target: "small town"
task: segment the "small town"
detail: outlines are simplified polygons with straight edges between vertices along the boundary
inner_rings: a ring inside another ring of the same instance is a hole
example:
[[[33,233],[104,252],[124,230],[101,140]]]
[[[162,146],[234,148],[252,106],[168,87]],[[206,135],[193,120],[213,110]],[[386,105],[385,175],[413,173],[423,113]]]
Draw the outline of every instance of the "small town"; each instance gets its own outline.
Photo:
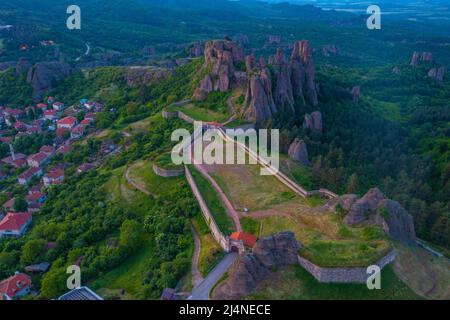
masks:
[[[86,99],[80,100],[79,105],[67,107],[63,102],[56,101],[55,97],[48,97],[45,101],[26,108],[13,108],[0,106],[0,143],[8,146],[8,155],[0,160],[1,195],[7,197],[0,211],[0,238],[14,237],[19,238],[26,234],[35,214],[39,211],[46,199],[46,194],[52,187],[64,183],[66,165],[63,159],[71,150],[73,143],[95,131],[96,114],[104,109],[104,104]],[[51,265],[47,262],[43,262],[36,265],[25,266],[25,274],[18,271],[10,277],[0,282],[0,299],[12,300],[26,296],[32,291],[32,280],[28,274],[45,273]],[[36,153],[21,153],[15,146],[26,149],[26,141],[42,141],[43,144]],[[94,168],[96,162],[80,164],[76,170],[76,174],[82,174]],[[105,152],[114,151],[115,147],[110,145],[102,147]],[[46,246],[47,250],[53,249],[54,243],[49,242]]]

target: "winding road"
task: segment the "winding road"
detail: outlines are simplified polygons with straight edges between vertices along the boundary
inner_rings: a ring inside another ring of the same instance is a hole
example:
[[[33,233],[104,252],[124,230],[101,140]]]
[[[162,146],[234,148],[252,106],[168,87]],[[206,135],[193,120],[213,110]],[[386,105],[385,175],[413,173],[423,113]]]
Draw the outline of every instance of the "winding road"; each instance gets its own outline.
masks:
[[[211,291],[214,287],[235,262],[238,256],[238,253],[233,252],[227,254],[221,261],[208,275],[201,284],[194,288],[191,294],[187,300],[209,300],[210,298],[209,296]]]

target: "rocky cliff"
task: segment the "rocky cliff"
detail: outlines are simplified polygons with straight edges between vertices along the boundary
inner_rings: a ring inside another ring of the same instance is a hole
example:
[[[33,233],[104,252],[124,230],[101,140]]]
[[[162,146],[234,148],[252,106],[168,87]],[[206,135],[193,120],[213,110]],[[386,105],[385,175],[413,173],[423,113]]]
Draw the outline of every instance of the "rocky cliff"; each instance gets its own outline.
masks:
[[[316,111],[310,114],[305,114],[305,116],[303,126],[305,128],[313,131],[322,132],[323,128],[322,118],[322,114],[320,111]]]
[[[430,71],[429,69],[428,76],[431,78],[439,82],[441,82],[444,80],[445,72],[445,67],[442,66],[437,68],[432,68]]]
[[[307,102],[314,106],[318,105],[318,93],[317,86],[315,82],[315,69],[314,62],[312,58],[312,50],[308,41],[300,41],[294,44],[290,58],[287,58],[281,49],[277,49],[276,54],[270,57],[269,62],[272,71],[271,73],[264,62],[254,63],[254,57],[247,58],[246,66],[248,77],[248,88],[244,106],[245,109],[250,109],[246,115],[248,121],[263,122],[270,118],[277,112],[282,111],[295,113],[294,105],[296,100]]]
[[[249,295],[270,272],[274,268],[297,264],[298,262],[298,252],[301,247],[295,238],[294,232],[282,232],[266,238],[258,240],[253,249],[253,252],[242,255],[231,269],[229,277],[217,287],[213,294],[213,298],[219,300],[237,300],[242,299]]]
[[[330,200],[325,207],[328,209],[335,209],[338,204],[347,212],[343,222],[348,225],[367,224],[372,224],[381,226],[386,233],[394,239],[406,243],[414,243],[415,239],[415,234],[413,218],[398,202],[385,198],[384,194],[377,188],[373,188],[366,193],[363,197],[358,199],[356,195],[345,195],[335,199]]]
[[[308,153],[306,143],[302,140],[296,138],[289,148],[288,154],[290,158],[291,159],[298,162],[302,165],[306,166],[310,164],[308,157]]]
[[[53,89],[57,84],[59,82],[71,75],[72,69],[70,65],[66,63],[60,62],[41,62],[36,64],[28,70],[27,81],[32,86],[33,90],[33,100],[38,101],[42,99],[44,95]]]
[[[205,44],[204,55],[205,60],[204,65],[201,71],[206,73],[201,82],[199,87],[195,90],[193,98],[196,100],[202,100],[206,98],[209,93],[213,91],[224,92],[232,88],[236,78],[235,75],[238,63],[243,63],[245,58],[243,50],[241,47],[232,41],[228,40],[217,40],[208,42]]]

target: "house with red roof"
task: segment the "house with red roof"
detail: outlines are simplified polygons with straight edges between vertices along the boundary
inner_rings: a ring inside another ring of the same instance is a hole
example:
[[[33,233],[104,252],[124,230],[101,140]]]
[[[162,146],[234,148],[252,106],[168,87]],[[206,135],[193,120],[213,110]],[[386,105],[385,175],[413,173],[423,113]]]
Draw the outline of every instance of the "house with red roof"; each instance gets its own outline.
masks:
[[[0,300],[11,300],[15,299],[20,298],[29,294],[31,289],[32,283],[31,278],[27,275],[23,273],[17,273],[12,276],[0,282]]]
[[[27,159],[26,155],[19,153],[17,154],[15,154],[14,157],[10,156],[7,157],[2,159],[1,162],[12,166],[15,168],[22,168],[26,166],[27,164]]]
[[[85,120],[89,120],[91,122],[95,122],[96,118],[95,113],[91,113],[93,112],[89,113],[86,113],[85,117],[84,118]]]
[[[79,174],[87,172],[93,169],[94,167],[95,169],[95,165],[89,163],[85,163],[81,165],[77,168],[77,171]]]
[[[32,221],[32,212],[21,212],[15,213],[9,212],[0,222],[0,238],[7,237],[20,237],[24,235]]]
[[[74,139],[78,139],[82,137],[84,135],[85,131],[85,127],[82,125],[76,125],[71,131],[71,138]]]
[[[64,170],[60,168],[54,168],[56,169],[52,169],[51,171],[44,175],[43,180],[45,186],[47,187],[53,185],[57,185],[63,183],[65,177],[64,172]]]
[[[18,121],[14,123],[13,126],[16,130],[21,131],[25,131],[27,128],[26,124],[24,122]]]
[[[42,103],[38,103],[36,106],[38,109],[45,110],[47,109],[47,104]]]
[[[258,239],[257,238],[257,237],[251,234],[246,233],[242,232],[234,232],[230,237],[231,240],[240,241],[242,241],[245,246],[251,248],[255,245]]]
[[[34,193],[26,195],[25,199],[28,205],[30,205],[34,203],[39,203],[41,204],[45,202],[46,196],[44,193],[40,192],[35,192],[37,193]]]
[[[47,103],[49,104],[53,104],[55,100],[55,98],[50,96],[50,97],[47,98]]]
[[[34,167],[38,168],[44,166],[49,160],[49,156],[46,154],[42,152],[39,152],[39,153],[31,155],[28,157],[27,162],[30,167]]]
[[[72,116],[69,116],[62,119],[57,122],[57,127],[60,128],[71,130],[73,128],[77,125],[77,120],[76,118]]]
[[[18,176],[18,180],[19,184],[23,185],[27,185],[31,180],[32,178],[36,176],[40,176],[43,174],[41,169],[37,167],[32,167],[30,168]]]
[[[43,114],[44,114],[45,119],[53,121],[54,120],[58,118],[58,112],[55,110],[45,110]]]
[[[42,146],[39,151],[41,153],[43,153],[50,157],[54,155],[56,150],[54,146],[46,145],[44,146]]]
[[[15,211],[14,208],[15,202],[15,198],[12,198],[10,199],[6,202],[4,203],[2,207],[5,209],[6,209],[7,212],[11,212]]]

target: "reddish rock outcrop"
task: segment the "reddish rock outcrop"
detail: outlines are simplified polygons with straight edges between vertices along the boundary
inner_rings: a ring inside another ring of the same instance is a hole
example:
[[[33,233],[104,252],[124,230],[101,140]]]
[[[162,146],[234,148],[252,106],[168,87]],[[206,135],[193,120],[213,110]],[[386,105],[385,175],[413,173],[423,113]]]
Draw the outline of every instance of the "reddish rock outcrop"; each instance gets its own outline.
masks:
[[[442,66],[438,68],[433,68],[428,72],[428,76],[433,79],[439,82],[441,82],[444,80],[445,72],[445,67]]]
[[[204,52],[205,62],[203,68],[204,70],[208,70],[208,74],[194,93],[194,99],[200,100],[210,92],[205,91],[202,85],[209,84],[209,80],[211,80],[212,87],[212,91],[224,92],[232,88],[235,78],[236,64],[244,61],[244,54],[242,48],[235,43],[229,40],[218,40],[216,41],[206,42]]]
[[[351,225],[360,223],[367,219],[367,213],[371,212],[375,212],[379,205],[381,201],[386,200],[382,192],[377,188],[373,188],[368,191],[364,196],[356,201],[352,206],[348,214],[344,220],[345,223]]]
[[[42,100],[45,94],[54,88],[58,83],[72,74],[72,69],[70,65],[66,63],[60,62],[40,62],[31,67],[28,72],[27,77],[27,82],[32,85],[33,91],[33,100],[38,101]]]
[[[256,65],[254,57],[251,56],[246,58],[246,64],[248,72],[248,80],[246,96],[244,101],[245,117],[248,121],[253,121],[257,123],[261,123],[272,117],[277,112],[272,93],[272,81],[269,69],[267,68],[263,59],[260,59],[260,62]]]
[[[249,295],[269,274],[272,268],[280,267],[297,264],[298,262],[298,251],[301,247],[295,238],[294,232],[282,232],[266,238],[258,240],[252,252],[241,256],[231,270],[228,278],[215,289],[212,296],[216,300],[237,300],[242,299]]]
[[[296,138],[289,148],[288,154],[290,158],[291,159],[298,162],[303,165],[306,166],[310,164],[308,157],[307,145],[306,144],[303,140]]]
[[[278,110],[288,110],[293,113],[295,112],[294,107],[294,97],[292,84],[291,79],[292,72],[291,67],[288,63],[281,49],[278,49],[274,58],[272,65],[274,73],[275,82],[275,86],[273,94],[275,103]]]
[[[410,65],[414,67],[418,66],[419,65],[421,61],[426,62],[433,62],[433,54],[430,52],[424,52],[420,53],[416,51],[414,51],[411,61]]]
[[[322,51],[322,55],[326,57],[334,56],[338,54],[339,52],[339,50],[337,46],[333,44],[331,44],[323,46]]]
[[[354,86],[351,91],[352,99],[352,100],[354,103],[358,103],[360,99],[361,95],[361,90],[360,86]]]
[[[305,117],[303,125],[304,128],[309,129],[315,131],[322,132],[323,128],[322,119],[322,115],[320,111],[316,111],[310,114],[305,114]]]
[[[189,55],[191,58],[195,58],[200,57],[204,54],[204,47],[201,42],[196,42],[194,43],[188,47]]]
[[[416,238],[413,219],[403,207],[397,202],[386,198],[379,189],[375,188],[370,190],[361,198],[355,201],[355,195],[347,195],[330,201],[326,207],[331,208],[335,208],[339,203],[348,213],[344,219],[344,222],[349,225],[362,224],[360,223],[371,224],[375,224],[381,226],[388,236],[394,239],[408,244],[414,242]]]

